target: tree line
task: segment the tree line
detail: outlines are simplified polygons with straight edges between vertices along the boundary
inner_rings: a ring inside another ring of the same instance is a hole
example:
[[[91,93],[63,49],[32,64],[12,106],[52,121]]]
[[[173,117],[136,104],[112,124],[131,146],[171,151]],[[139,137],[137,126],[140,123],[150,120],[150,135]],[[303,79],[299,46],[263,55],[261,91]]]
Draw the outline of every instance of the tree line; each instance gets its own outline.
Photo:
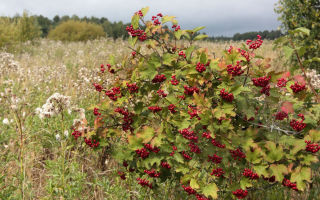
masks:
[[[76,15],[68,16],[70,15],[59,16],[58,14],[51,19],[42,15],[33,15],[32,17],[36,19],[41,31],[41,37],[47,37],[50,31],[63,22],[70,21],[68,20],[80,21],[97,24],[101,26],[108,37],[112,37],[114,39],[120,38],[127,39],[128,35],[125,29],[130,23],[125,23],[121,21],[115,22],[110,22],[107,18],[103,17],[100,18],[92,16],[93,17],[80,17]],[[212,36],[207,39],[210,40],[220,40],[224,41],[233,40],[239,41],[238,40],[254,39],[257,35],[257,34],[261,35],[263,39],[273,40],[283,35],[280,30],[274,30],[270,31],[266,30],[264,31],[257,31],[241,33],[235,33],[232,37],[222,36]],[[22,17],[17,15],[12,18],[13,20]]]

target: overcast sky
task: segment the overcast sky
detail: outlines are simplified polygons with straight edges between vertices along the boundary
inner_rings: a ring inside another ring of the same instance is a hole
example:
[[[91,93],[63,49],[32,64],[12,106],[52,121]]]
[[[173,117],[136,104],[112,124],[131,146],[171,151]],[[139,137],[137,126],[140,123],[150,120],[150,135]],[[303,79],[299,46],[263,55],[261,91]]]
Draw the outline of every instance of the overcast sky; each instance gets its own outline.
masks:
[[[251,31],[276,30],[280,24],[277,20],[278,15],[274,13],[275,3],[279,0],[0,0],[0,15],[12,16],[18,13],[21,14],[25,10],[29,11],[31,14],[42,15],[52,18],[56,15],[71,15],[75,14],[81,17],[86,16],[106,17],[111,21],[117,21],[130,22],[132,14],[143,7],[150,6],[149,12],[154,15],[160,12],[165,15],[176,16],[179,23],[183,29],[188,29],[200,26],[207,26],[204,30],[207,34],[216,36],[225,35],[231,36],[237,32],[241,33]],[[148,17],[152,16],[149,13]]]

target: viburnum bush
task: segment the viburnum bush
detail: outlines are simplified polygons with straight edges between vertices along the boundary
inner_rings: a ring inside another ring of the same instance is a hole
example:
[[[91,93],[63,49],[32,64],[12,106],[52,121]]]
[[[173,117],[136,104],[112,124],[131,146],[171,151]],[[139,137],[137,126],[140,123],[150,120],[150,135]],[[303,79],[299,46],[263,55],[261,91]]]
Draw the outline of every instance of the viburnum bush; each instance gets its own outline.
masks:
[[[86,143],[95,150],[109,144],[113,157],[121,164],[122,168],[118,173],[120,178],[124,180],[128,177],[138,177],[136,182],[150,191],[162,191],[162,183],[169,180],[197,200],[214,199],[219,197],[243,199],[253,191],[274,186],[280,186],[298,191],[304,191],[312,181],[312,171],[310,166],[318,161],[320,134],[319,130],[320,108],[317,91],[311,90],[307,79],[297,71],[293,73],[276,71],[278,66],[270,67],[269,61],[255,52],[264,42],[258,34],[257,40],[249,41],[240,48],[231,46],[220,59],[212,58],[207,49],[197,47],[193,42],[207,37],[198,33],[203,27],[196,28],[192,30],[182,30],[174,17],[157,14],[150,21],[145,18],[148,8],[144,8],[133,15],[131,26],[127,28],[131,53],[117,64],[115,57],[111,56],[108,63],[102,64],[100,75],[115,78],[112,84],[97,83],[93,84],[98,93],[106,96],[95,107],[93,112],[96,117],[94,131],[82,134]]]

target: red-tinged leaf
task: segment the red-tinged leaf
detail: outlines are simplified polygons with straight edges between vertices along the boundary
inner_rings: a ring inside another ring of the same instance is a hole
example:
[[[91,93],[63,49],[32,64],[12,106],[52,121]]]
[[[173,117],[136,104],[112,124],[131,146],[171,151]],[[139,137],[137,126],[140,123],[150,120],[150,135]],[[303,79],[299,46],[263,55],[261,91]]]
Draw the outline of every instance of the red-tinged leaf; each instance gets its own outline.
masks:
[[[283,73],[281,78],[286,78],[290,77],[290,72],[288,71]]]
[[[286,101],[282,103],[281,110],[288,113],[294,113],[293,104],[290,102]]]
[[[306,82],[303,76],[299,75],[295,75],[297,76],[294,76],[294,80],[298,82],[300,84],[301,84],[305,85],[306,83]]]

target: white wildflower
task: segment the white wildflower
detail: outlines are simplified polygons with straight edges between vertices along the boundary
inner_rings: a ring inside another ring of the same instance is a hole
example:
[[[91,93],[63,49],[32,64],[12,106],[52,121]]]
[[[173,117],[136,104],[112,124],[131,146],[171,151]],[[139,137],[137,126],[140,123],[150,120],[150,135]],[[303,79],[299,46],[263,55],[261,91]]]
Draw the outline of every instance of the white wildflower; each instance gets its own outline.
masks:
[[[61,138],[59,134],[57,134],[55,135],[56,139],[56,140],[60,141]]]
[[[70,97],[66,96],[64,96],[58,93],[54,93],[51,97],[49,97],[44,105],[40,108],[36,108],[35,113],[42,119],[45,117],[50,117],[58,114],[64,111],[65,110],[69,110],[70,108]]]
[[[9,121],[8,118],[4,118],[3,120],[3,124],[8,125],[11,123]]]
[[[68,130],[65,130],[64,133],[65,137],[68,137],[69,135],[69,134]]]

